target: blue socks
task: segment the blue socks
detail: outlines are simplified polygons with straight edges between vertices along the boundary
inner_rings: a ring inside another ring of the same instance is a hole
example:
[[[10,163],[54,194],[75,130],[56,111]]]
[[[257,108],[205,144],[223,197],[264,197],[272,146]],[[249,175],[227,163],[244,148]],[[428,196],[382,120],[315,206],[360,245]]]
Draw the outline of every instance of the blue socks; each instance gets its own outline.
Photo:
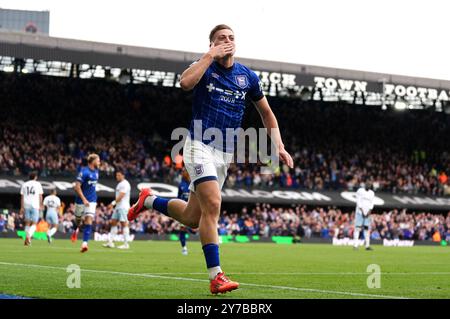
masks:
[[[186,245],[186,232],[182,232],[184,231],[180,232],[179,237],[180,242],[182,247],[185,247]]]
[[[217,267],[220,266],[219,253],[219,246],[216,244],[210,243],[212,244],[207,244],[202,247],[205,256],[207,267],[208,269],[213,267]]]
[[[89,241],[92,227],[92,225],[84,225],[83,234],[83,240],[84,242],[88,242]]]
[[[168,207],[169,199],[159,198],[161,197],[156,197],[153,202],[153,209],[154,209],[167,216],[169,216],[168,213]]]

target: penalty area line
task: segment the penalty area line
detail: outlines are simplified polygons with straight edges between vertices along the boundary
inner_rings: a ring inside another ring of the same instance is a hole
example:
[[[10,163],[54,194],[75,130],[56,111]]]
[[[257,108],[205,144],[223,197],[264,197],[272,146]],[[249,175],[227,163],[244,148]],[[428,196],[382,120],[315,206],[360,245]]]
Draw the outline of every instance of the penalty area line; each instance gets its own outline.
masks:
[[[292,287],[286,286],[271,285],[248,283],[240,283],[241,286],[255,287],[282,290],[288,290],[302,292],[310,292],[335,295],[343,295],[359,297],[379,298],[390,299],[408,299],[410,298],[399,296],[395,296],[375,294],[356,293],[350,292],[328,290],[309,288]],[[110,271],[101,270],[85,269],[81,268],[81,272],[101,273],[106,274],[128,276],[150,278],[165,279],[182,281],[205,282],[209,283],[209,280],[192,278],[168,276],[151,274]],[[42,265],[4,262],[0,262],[0,265],[25,267],[47,269],[62,270],[66,271],[66,267],[61,267]]]

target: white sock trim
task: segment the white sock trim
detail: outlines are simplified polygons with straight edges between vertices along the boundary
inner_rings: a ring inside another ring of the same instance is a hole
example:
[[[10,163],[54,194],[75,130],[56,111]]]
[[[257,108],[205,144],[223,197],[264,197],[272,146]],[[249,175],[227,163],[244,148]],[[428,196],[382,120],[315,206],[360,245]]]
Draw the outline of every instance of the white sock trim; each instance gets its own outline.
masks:
[[[118,227],[116,226],[112,226],[110,231],[109,238],[109,243],[112,243],[114,240],[115,235],[117,235],[118,231]]]
[[[36,225],[32,225],[31,227],[30,225],[29,232],[29,236],[31,239],[36,229]]]
[[[153,209],[153,203],[154,201],[157,197],[154,195],[150,195],[152,196],[148,196],[144,201],[144,206],[149,209]]]
[[[49,230],[49,234],[51,238],[57,231],[57,229],[55,226],[54,228],[52,228]]]
[[[127,226],[123,227],[123,228],[124,244],[127,245],[128,245],[129,237],[129,232],[130,234],[129,228],[130,227]]]
[[[365,243],[365,247],[369,247],[370,245],[370,238],[369,231],[367,230],[364,231]]]
[[[354,233],[354,247],[358,247],[358,243],[360,234],[360,230],[355,230]]]
[[[222,272],[221,267],[219,266],[214,267],[208,268],[209,278],[211,280],[213,280],[216,276],[217,274]]]

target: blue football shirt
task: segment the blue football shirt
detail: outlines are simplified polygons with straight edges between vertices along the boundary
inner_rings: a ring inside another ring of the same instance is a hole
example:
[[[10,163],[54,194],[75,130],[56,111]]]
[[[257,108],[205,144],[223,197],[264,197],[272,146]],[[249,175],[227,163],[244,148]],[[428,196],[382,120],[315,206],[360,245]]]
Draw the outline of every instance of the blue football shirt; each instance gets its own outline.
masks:
[[[193,93],[193,116],[190,127],[191,138],[201,141],[223,151],[231,153],[234,151],[234,145],[237,139],[233,136],[227,135],[227,128],[232,129],[240,128],[247,100],[257,101],[264,97],[258,76],[252,70],[241,64],[236,62],[230,68],[226,68],[215,61],[208,68],[199,82],[195,87]],[[203,134],[209,128],[216,128],[221,131],[223,137],[222,144],[213,137],[209,139],[205,138]],[[194,127],[194,121],[201,121],[201,126]]]
[[[96,186],[99,177],[99,173],[97,169],[92,170],[88,167],[82,167],[76,179],[77,181],[81,183],[81,189],[83,194],[89,202],[97,202]],[[82,200],[77,195],[75,201],[78,204],[83,204]]]

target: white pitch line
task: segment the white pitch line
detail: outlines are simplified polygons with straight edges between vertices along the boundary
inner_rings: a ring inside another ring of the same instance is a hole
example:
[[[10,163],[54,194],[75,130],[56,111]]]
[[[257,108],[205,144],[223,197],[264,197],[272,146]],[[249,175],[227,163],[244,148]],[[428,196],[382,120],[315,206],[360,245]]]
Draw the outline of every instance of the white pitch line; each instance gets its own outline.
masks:
[[[302,292],[312,292],[326,294],[345,295],[349,296],[362,297],[378,298],[397,299],[409,299],[401,296],[396,296],[373,294],[356,293],[339,291],[304,288],[283,286],[271,285],[256,284],[250,283],[240,283],[241,286],[245,286],[254,287],[285,290],[290,290]],[[151,274],[133,273],[110,271],[95,270],[85,269],[81,269],[81,271],[87,272],[129,276],[152,278],[175,280],[185,281],[204,282],[209,283],[209,280],[204,279],[200,279],[180,277],[166,276]],[[62,267],[48,266],[44,265],[28,264],[1,262],[0,261],[0,265],[13,266],[18,266],[36,268],[41,268],[62,270],[66,271],[66,268]]]
[[[274,272],[227,272],[227,274],[232,275],[259,275],[263,276],[272,275],[284,275],[288,276],[295,275],[302,275],[300,276],[309,275],[351,275],[349,276],[356,275],[370,275],[370,273],[364,272],[321,272],[317,273],[309,272],[282,273]],[[450,275],[450,272],[419,272],[387,273],[382,272],[379,274],[384,275]],[[205,275],[207,272],[176,272],[178,273],[170,272],[166,272],[162,273],[144,273],[151,275]]]

